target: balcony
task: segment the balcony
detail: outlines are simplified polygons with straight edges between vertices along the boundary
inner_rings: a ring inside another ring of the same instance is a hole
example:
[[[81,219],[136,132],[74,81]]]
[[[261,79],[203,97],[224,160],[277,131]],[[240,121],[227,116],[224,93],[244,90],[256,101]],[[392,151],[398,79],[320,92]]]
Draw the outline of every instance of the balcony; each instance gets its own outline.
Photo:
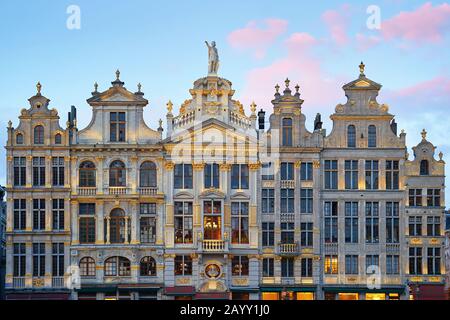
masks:
[[[220,253],[224,252],[228,250],[226,243],[224,240],[203,240],[202,243],[202,250],[203,252],[214,253]]]
[[[295,180],[281,180],[281,183],[280,184],[282,189],[295,189]]]
[[[280,216],[280,221],[283,222],[295,222],[295,214],[293,213],[281,213]]]
[[[25,277],[13,277],[13,287],[14,289],[18,289],[25,288]]]
[[[97,194],[97,188],[95,187],[79,187],[78,190],[78,195],[83,196],[93,196]]]
[[[107,190],[107,194],[112,195],[123,195],[128,194],[129,188],[125,187],[108,187]]]
[[[138,190],[138,191],[140,195],[149,196],[153,196],[157,194],[157,188],[155,187],[140,187]]]
[[[278,254],[282,256],[296,256],[300,254],[300,247],[297,241],[294,243],[279,243],[278,246]]]
[[[65,288],[65,281],[64,277],[52,277],[52,287],[55,288]]]

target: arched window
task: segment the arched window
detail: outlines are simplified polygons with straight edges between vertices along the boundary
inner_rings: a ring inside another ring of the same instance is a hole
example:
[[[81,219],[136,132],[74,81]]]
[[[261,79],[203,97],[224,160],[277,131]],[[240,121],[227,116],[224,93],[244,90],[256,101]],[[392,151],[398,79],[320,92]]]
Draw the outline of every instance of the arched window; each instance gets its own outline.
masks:
[[[59,134],[59,133],[55,135],[55,144],[56,144],[58,145],[62,143],[62,139],[61,134]]]
[[[16,135],[16,144],[20,145],[23,144],[23,134],[19,133]]]
[[[145,256],[147,257],[142,258],[140,262],[140,276],[156,276],[156,262],[154,258],[149,256]]]
[[[90,161],[86,161],[82,162],[79,168],[79,186],[82,187],[95,187],[96,185],[96,168],[94,163]]]
[[[421,160],[420,165],[420,175],[429,175],[429,164],[428,160]]]
[[[131,232],[129,225],[126,225],[127,221],[125,213],[122,209],[117,208],[112,210],[110,214],[109,221],[109,239],[110,243],[124,243],[129,237]],[[106,219],[106,227],[108,226],[108,219]]]
[[[142,163],[140,167],[140,187],[156,187],[157,183],[156,165],[152,162],[151,161],[147,161],[147,162]]]
[[[44,130],[43,126],[39,125],[34,128],[34,144],[44,144]]]
[[[284,118],[282,121],[282,145],[285,146],[292,146],[292,119],[290,118]]]
[[[126,186],[126,171],[125,166],[123,162],[119,160],[117,160],[112,162],[110,166],[109,181],[109,185],[113,187],[122,187]]]
[[[114,256],[116,257],[111,257],[106,260],[104,268],[105,276],[131,276],[131,267],[130,260],[124,257]]]
[[[371,148],[375,148],[377,145],[377,137],[376,128],[374,125],[370,125],[368,128],[368,147]]]
[[[349,125],[347,129],[347,147],[350,148],[355,148],[356,146],[356,130],[354,125]]]
[[[80,272],[80,276],[85,276],[87,277],[96,275],[96,270],[95,261],[93,258],[89,257],[85,257],[81,259],[79,264]]]

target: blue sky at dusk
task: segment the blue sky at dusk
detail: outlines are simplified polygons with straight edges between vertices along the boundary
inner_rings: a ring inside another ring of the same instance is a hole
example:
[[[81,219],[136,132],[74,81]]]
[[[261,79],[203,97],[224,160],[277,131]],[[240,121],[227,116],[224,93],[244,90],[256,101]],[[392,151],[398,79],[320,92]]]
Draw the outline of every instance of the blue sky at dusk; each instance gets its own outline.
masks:
[[[329,116],[337,104],[345,102],[342,85],[355,79],[359,73],[358,64],[364,60],[367,77],[384,85],[378,101],[389,105],[391,113],[395,114],[399,129],[406,129],[408,148],[420,142],[422,129],[427,128],[429,138],[444,155],[444,160],[450,163],[450,131],[448,123],[450,116],[450,4],[442,1],[383,0],[379,1],[242,1],[150,1],[62,0],[2,1],[0,27],[0,84],[2,96],[0,103],[0,141],[5,145],[8,119],[17,127],[20,110],[29,107],[27,99],[35,94],[38,80],[43,85],[42,93],[52,101],[50,107],[58,109],[61,119],[61,126],[65,127],[67,112],[72,104],[78,107],[78,126],[81,130],[90,122],[91,110],[85,101],[90,97],[94,82],[98,82],[100,91],[106,90],[115,77],[117,67],[128,90],[136,91],[137,82],[142,84],[145,97],[151,102],[143,113],[147,123],[156,130],[159,117],[165,120],[167,100],[172,99],[176,112],[184,100],[190,98],[188,91],[194,81],[207,74],[207,51],[204,40],[216,40],[221,62],[219,75],[233,82],[235,97],[244,104],[248,112],[250,103],[254,100],[259,107],[270,112],[275,83],[283,86],[286,76],[301,87],[300,91],[305,102],[302,110],[307,116],[307,126],[311,131],[315,113],[321,112],[328,133],[332,130]],[[81,29],[69,30],[65,25],[69,16],[66,12],[69,5],[77,5],[81,11]],[[369,15],[366,11],[369,5],[379,6],[381,16],[381,29],[371,30],[365,25]],[[0,150],[0,185],[5,183],[5,149]]]

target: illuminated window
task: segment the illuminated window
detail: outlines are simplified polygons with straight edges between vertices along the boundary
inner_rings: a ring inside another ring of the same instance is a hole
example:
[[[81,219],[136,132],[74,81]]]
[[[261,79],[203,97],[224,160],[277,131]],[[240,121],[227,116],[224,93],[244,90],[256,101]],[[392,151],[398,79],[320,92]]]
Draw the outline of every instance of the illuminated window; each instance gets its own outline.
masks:
[[[232,261],[232,275],[235,276],[248,276],[249,274],[249,260],[247,256],[233,256]]]
[[[336,255],[327,255],[325,256],[324,265],[325,273],[328,274],[338,274],[338,256]]]
[[[297,292],[297,300],[314,300],[314,293],[312,292]]]
[[[277,292],[263,292],[261,295],[262,300],[279,300],[279,293]]]
[[[183,244],[192,243],[193,239],[193,207],[192,202],[174,202],[174,211],[175,233],[175,244]]]
[[[338,295],[338,299],[341,300],[359,300],[359,296],[358,293],[339,293]]]
[[[147,257],[142,258],[140,262],[140,276],[156,276],[156,262],[154,258],[149,256],[145,256]]]
[[[221,201],[216,201],[208,200],[203,202],[203,231],[205,240],[222,240],[222,226],[221,222],[222,218],[222,205]],[[234,237],[236,231],[239,236],[239,229],[235,230],[233,228],[232,235],[233,240],[237,240]],[[232,223],[233,226],[233,220]]]
[[[181,255],[175,257],[175,276],[183,276],[192,275],[192,258],[188,255]]]
[[[386,294],[384,293],[366,293],[366,300],[386,300]]]

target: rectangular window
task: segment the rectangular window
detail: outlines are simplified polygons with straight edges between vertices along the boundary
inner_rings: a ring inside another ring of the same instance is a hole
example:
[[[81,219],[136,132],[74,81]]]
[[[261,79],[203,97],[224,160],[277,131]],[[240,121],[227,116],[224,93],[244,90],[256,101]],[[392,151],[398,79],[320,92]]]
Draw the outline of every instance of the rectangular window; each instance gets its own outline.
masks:
[[[358,189],[358,161],[356,160],[346,160],[345,163],[345,189],[350,190],[354,190]]]
[[[205,200],[203,203],[203,238],[206,240],[222,240],[222,201]],[[239,237],[240,233],[239,225],[239,221],[233,220],[233,217],[232,218],[232,240],[237,240],[233,237]],[[239,205],[237,209],[236,209],[236,205],[232,204],[231,208],[232,212],[232,217],[234,213],[235,214],[234,210],[239,210]]]
[[[26,158],[24,157],[14,157],[13,160],[13,173],[14,179],[13,177],[14,182],[14,186],[25,186],[26,184]]]
[[[334,202],[324,202],[324,217],[325,215],[324,224],[325,230],[324,235],[325,239],[325,243],[338,243],[338,202],[332,201]]]
[[[386,160],[386,171],[385,175],[386,183],[386,189],[389,190],[398,190],[399,188],[399,161],[388,160],[387,162]]]
[[[386,242],[389,243],[399,243],[399,203],[397,202],[386,202]]]
[[[65,182],[65,177],[64,170],[65,172],[64,161],[65,163],[64,157],[53,157],[52,160],[52,176],[53,186],[64,186]]]
[[[409,274],[412,275],[421,275],[422,273],[422,248],[418,247],[413,247],[409,248]]]
[[[45,230],[45,199],[33,199],[33,229],[36,230]]]
[[[26,228],[26,200],[24,199],[14,199],[14,230],[25,230]]]
[[[398,275],[400,272],[399,255],[387,255],[386,258],[386,274],[391,275]]]
[[[440,275],[441,273],[441,252],[440,248],[428,248],[427,251],[427,266],[428,274],[431,275]]]
[[[345,202],[345,242],[348,243],[358,243],[359,239],[358,234],[358,202]]]
[[[65,222],[64,217],[64,199],[53,199],[52,202],[52,222],[53,230],[56,231],[60,231],[64,230],[64,226]]]
[[[311,258],[302,258],[301,261],[301,276],[304,277],[312,277],[313,273],[312,270],[313,270],[312,266],[313,262],[313,259]]]
[[[272,258],[264,258],[263,261],[263,277],[274,277],[274,259]]]
[[[294,213],[295,211],[294,209],[295,191],[294,189],[281,189],[281,213]]]
[[[192,164],[176,164],[174,170],[174,188],[177,189],[192,189],[193,187],[193,171]]]
[[[33,179],[33,186],[45,186],[45,179],[46,181],[45,174],[45,157],[33,157],[32,161]]]
[[[219,165],[217,164],[206,164],[204,168],[204,185],[205,189],[213,188],[218,189],[219,189]]]
[[[231,202],[231,211],[232,243],[239,244],[249,244],[249,206],[248,202]]]
[[[294,163],[281,162],[281,171],[280,176],[282,181],[285,181],[294,180]]]
[[[125,136],[126,128],[126,116],[125,112],[110,112],[110,141],[113,142],[124,142],[125,140],[126,134]]]
[[[192,260],[191,256],[187,255],[182,255],[178,256],[175,256],[175,276],[188,276],[192,275]]]
[[[346,255],[345,258],[345,274],[354,275],[359,273],[358,270],[358,255]]]
[[[55,277],[63,277],[65,272],[64,255],[64,243],[53,243],[52,246],[52,276]]]
[[[308,214],[313,213],[313,189],[300,189],[300,213],[304,213]]]
[[[191,244],[193,240],[193,207],[192,202],[175,202],[174,205],[175,238],[175,244]]]
[[[141,243],[156,243],[156,203],[140,203],[140,239]]]
[[[244,164],[234,164],[232,165],[231,174],[231,188],[234,189],[248,189],[249,187],[249,170],[248,165]]]
[[[324,264],[325,274],[338,274],[338,256],[336,255],[326,255],[325,257]]]
[[[265,214],[274,213],[274,206],[275,200],[274,189],[272,188],[266,188],[262,189],[262,195],[261,199],[262,203],[262,213],[267,213]]]
[[[427,189],[427,206],[430,207],[439,207],[441,206],[440,199],[440,189]]]
[[[377,272],[379,269],[379,255],[366,255],[366,274],[372,274],[377,273]]]
[[[336,160],[325,160],[324,176],[325,178],[325,189],[332,190],[336,190],[338,187],[338,161]]]
[[[427,235],[430,236],[436,237],[441,236],[441,228],[440,217],[438,216],[434,216],[432,217],[427,217]]]
[[[88,244],[95,243],[96,237],[96,230],[95,209],[95,203],[79,203],[79,236],[81,244]]]
[[[379,203],[377,202],[366,202],[366,243],[379,243]]]
[[[24,277],[26,273],[26,247],[25,243],[14,243],[13,246],[13,276],[16,277]]]
[[[293,223],[282,223],[280,224],[281,228],[281,243],[284,244],[290,244],[294,243],[295,228],[295,224]]]
[[[32,248],[33,276],[36,277],[41,277],[45,276],[45,243],[34,243],[32,244]]]
[[[265,247],[270,247],[274,246],[274,223],[272,222],[263,222],[262,225],[262,246]]]
[[[409,189],[409,206],[412,207],[421,207],[422,205],[422,189]]]
[[[269,163],[264,163],[262,164],[261,173],[261,179],[265,181],[269,181],[274,180],[274,170],[273,165],[270,161]]]
[[[312,181],[313,179],[313,163],[311,162],[302,162],[300,168],[300,177],[301,181]]]
[[[301,246],[304,247],[312,247],[313,245],[313,223],[301,223],[300,227],[301,239]]]
[[[248,276],[249,274],[249,260],[247,256],[233,256],[232,261],[232,275],[235,276]]]
[[[409,235],[412,236],[421,236],[422,234],[422,217],[420,216],[413,216],[409,217]]]
[[[294,276],[294,261],[296,261],[292,258],[282,258],[281,261],[281,277],[286,278],[293,278]]]
[[[366,160],[365,163],[365,174],[366,190],[378,190],[378,180],[379,176],[378,165],[378,161],[376,160]]]

